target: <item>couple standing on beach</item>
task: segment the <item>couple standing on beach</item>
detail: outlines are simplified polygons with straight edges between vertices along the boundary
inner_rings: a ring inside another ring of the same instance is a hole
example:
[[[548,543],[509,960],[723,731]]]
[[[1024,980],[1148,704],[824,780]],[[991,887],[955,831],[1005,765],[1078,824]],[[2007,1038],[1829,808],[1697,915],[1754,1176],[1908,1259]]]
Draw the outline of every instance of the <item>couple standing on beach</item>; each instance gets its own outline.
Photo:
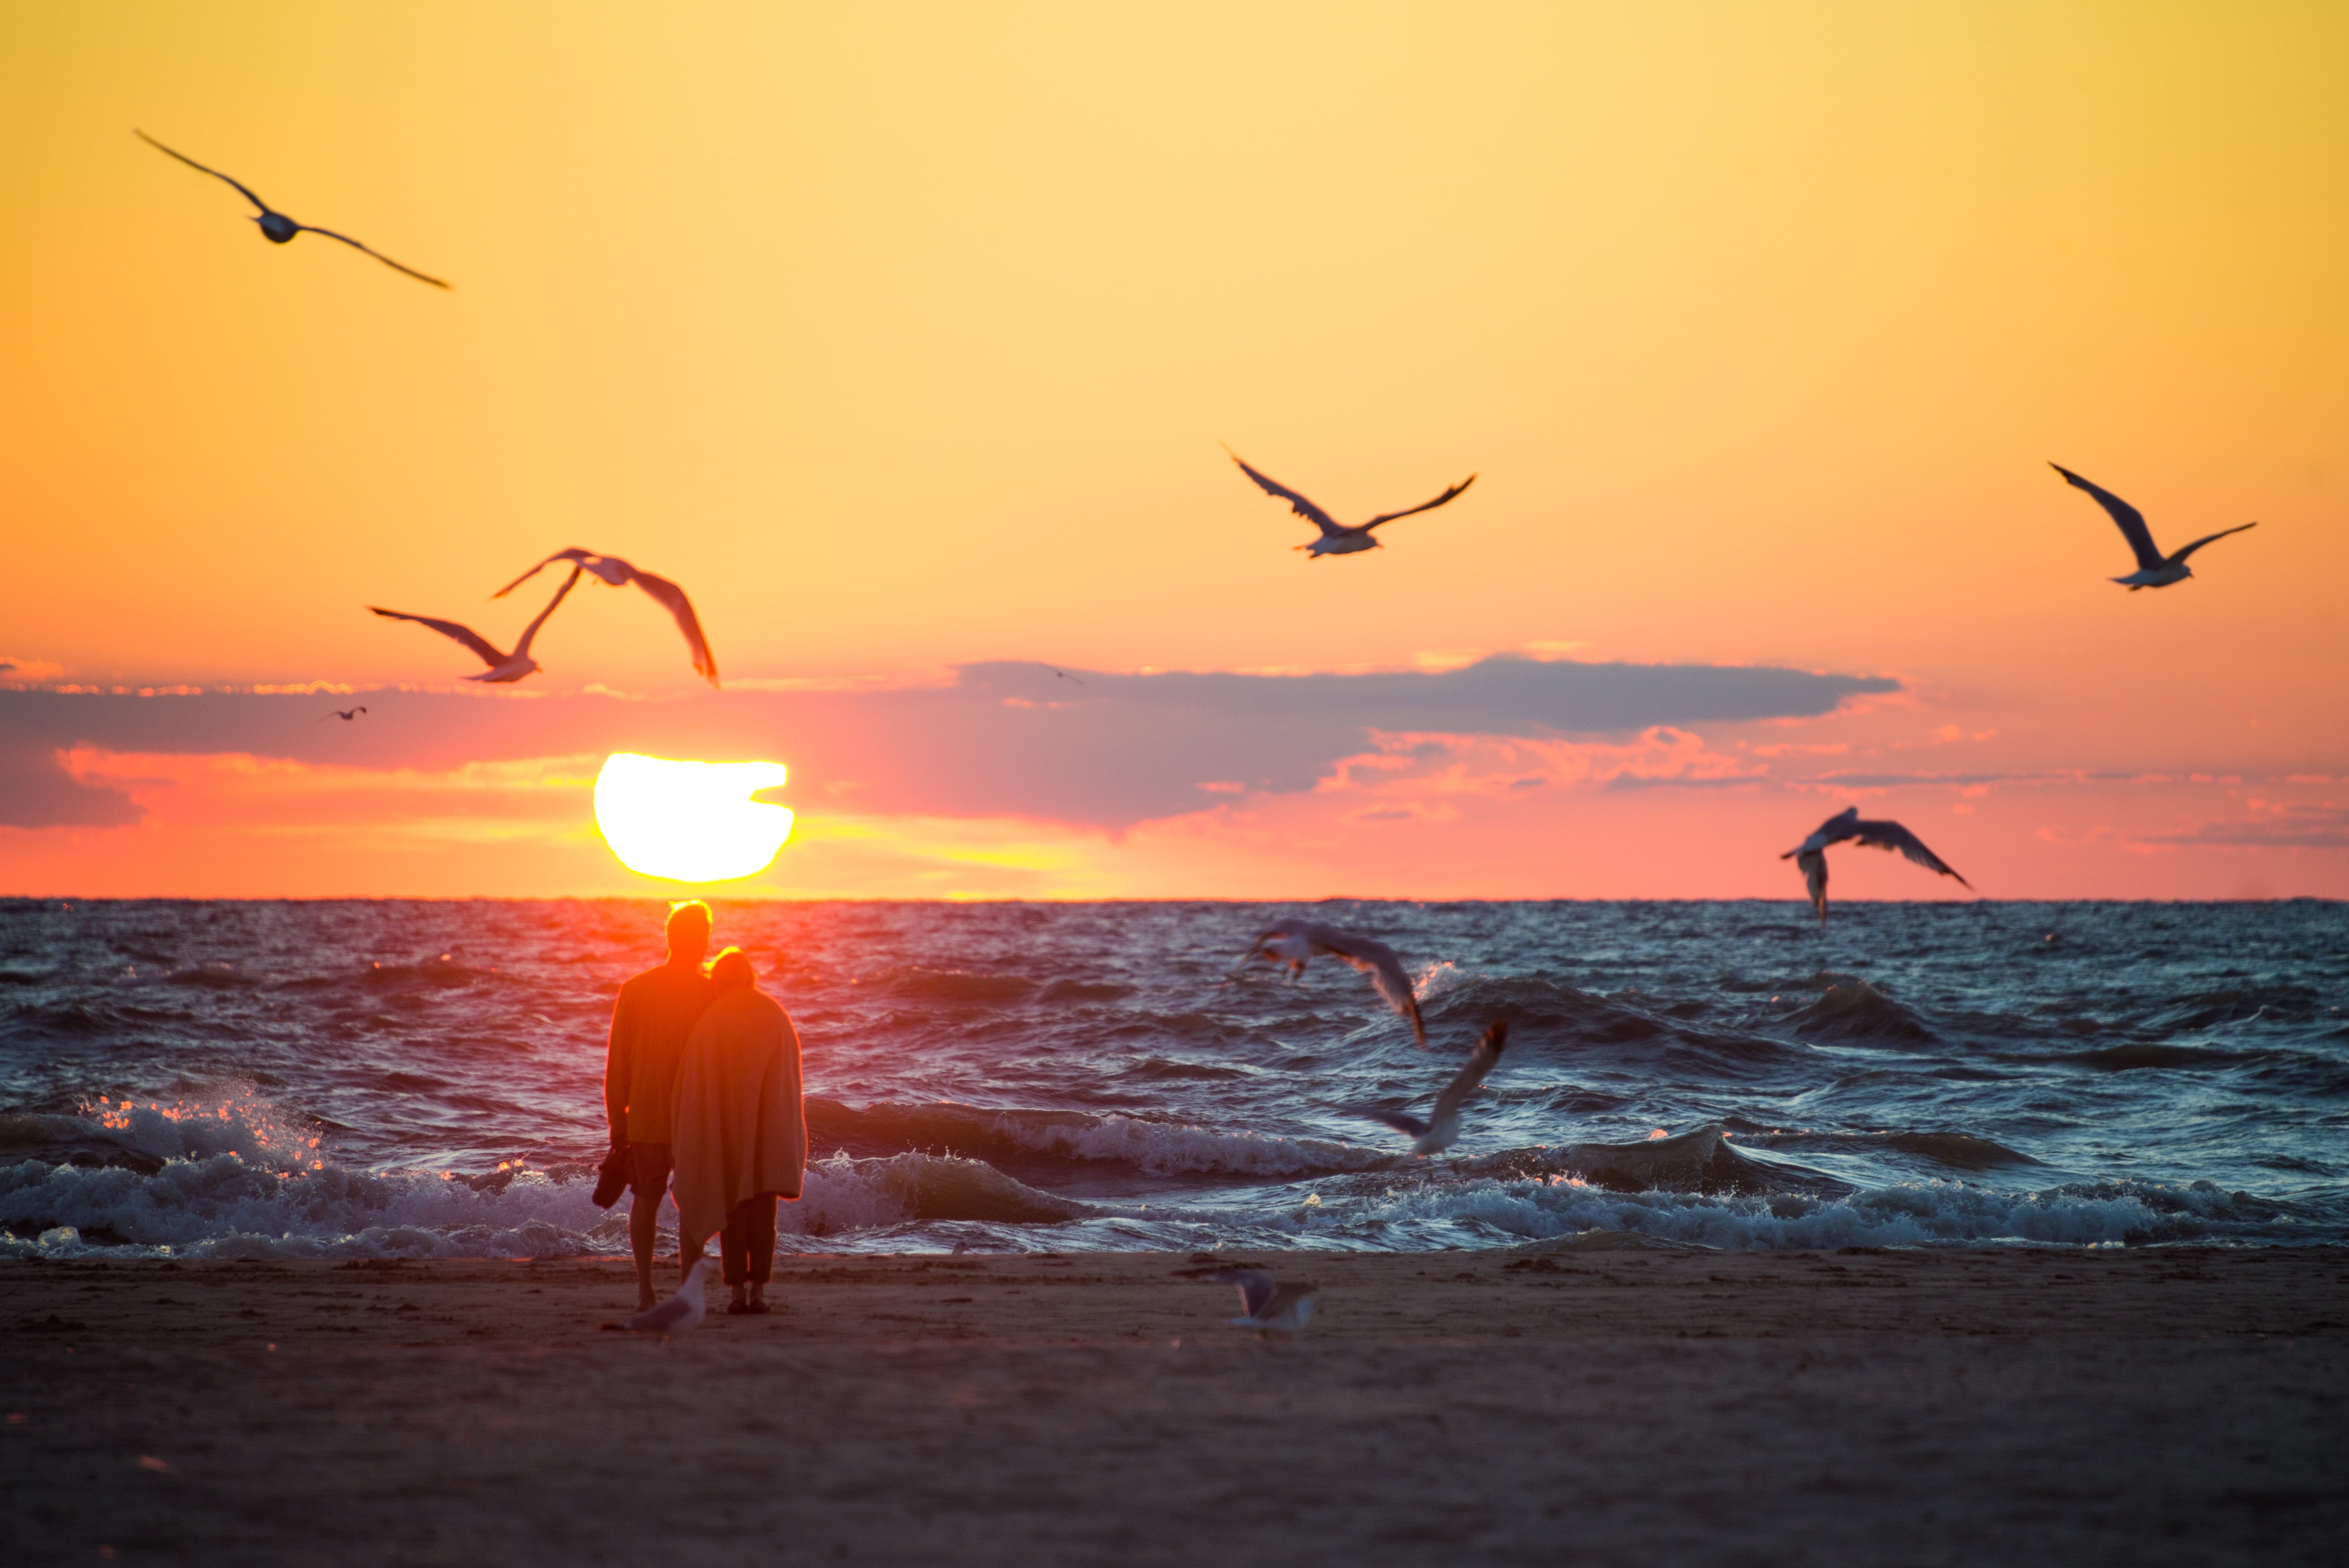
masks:
[[[703,971],[713,927],[710,910],[698,901],[674,905],[667,922],[667,961],[623,985],[612,1017],[604,1090],[615,1164],[633,1194],[629,1227],[642,1310],[654,1305],[653,1269],[658,1212],[665,1191],[673,1195],[678,1214],[679,1276],[690,1274],[711,1234],[718,1234],[723,1278],[733,1293],[729,1313],[766,1313],[765,1287],[771,1275],[778,1200],[800,1197],[806,1154],[799,1042],[786,1011],[758,989],[750,959],[738,948],[727,948]]]

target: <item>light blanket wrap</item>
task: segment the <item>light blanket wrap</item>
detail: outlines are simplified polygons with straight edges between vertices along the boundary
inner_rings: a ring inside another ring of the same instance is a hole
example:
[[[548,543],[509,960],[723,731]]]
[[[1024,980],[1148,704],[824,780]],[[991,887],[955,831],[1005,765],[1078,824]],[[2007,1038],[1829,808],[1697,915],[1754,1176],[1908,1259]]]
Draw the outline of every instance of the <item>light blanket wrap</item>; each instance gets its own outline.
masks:
[[[701,1243],[722,1229],[733,1206],[767,1191],[795,1201],[801,1194],[807,1150],[799,1043],[789,1016],[778,1004],[750,985],[720,991],[694,1026],[678,1065],[671,1107],[674,1195],[684,1236]]]

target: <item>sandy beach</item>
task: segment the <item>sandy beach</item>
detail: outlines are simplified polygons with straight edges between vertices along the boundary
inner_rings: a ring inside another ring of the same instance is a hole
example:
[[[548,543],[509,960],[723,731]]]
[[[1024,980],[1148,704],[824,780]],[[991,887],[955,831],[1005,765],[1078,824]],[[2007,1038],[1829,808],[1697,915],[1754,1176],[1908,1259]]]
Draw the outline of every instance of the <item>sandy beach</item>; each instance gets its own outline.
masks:
[[[479,1563],[766,1561],[1385,1561],[1849,1563],[2341,1563],[2349,1537],[2341,1456],[2349,1430],[2349,1254],[2337,1250],[1722,1253],[1598,1240],[1478,1253],[1265,1256],[1253,1260],[1319,1288],[1322,1313],[1303,1338],[1270,1343],[1222,1326],[1234,1293],[1175,1276],[1192,1259],[1169,1254],[784,1258],[772,1317],[723,1317],[667,1343],[608,1330],[633,1303],[625,1265],[603,1259],[422,1263],[24,1263],[0,1272],[0,1321],[9,1335],[0,1498],[12,1563]]]

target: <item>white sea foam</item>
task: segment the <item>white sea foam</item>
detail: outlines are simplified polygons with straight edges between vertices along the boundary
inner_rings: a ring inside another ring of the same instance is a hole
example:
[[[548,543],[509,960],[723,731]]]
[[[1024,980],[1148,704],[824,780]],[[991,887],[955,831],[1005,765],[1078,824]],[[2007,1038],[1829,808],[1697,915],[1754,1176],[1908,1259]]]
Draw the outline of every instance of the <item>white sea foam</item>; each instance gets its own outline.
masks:
[[[2200,1182],[2174,1187],[2153,1183],[2105,1184],[2035,1191],[2004,1191],[1959,1181],[1928,1181],[1873,1189],[1833,1198],[1785,1194],[1752,1197],[1661,1192],[1619,1193],[1562,1178],[1532,1181],[1492,1181],[1422,1186],[1298,1212],[1288,1221],[1296,1229],[1368,1238],[1384,1233],[1405,1244],[1435,1244],[1439,1232],[1465,1245],[1544,1239],[1593,1230],[1624,1231],[1734,1250],[1815,1249],[1859,1244],[1884,1246],[2005,1243],[2090,1245],[2273,1238],[2277,1206]]]

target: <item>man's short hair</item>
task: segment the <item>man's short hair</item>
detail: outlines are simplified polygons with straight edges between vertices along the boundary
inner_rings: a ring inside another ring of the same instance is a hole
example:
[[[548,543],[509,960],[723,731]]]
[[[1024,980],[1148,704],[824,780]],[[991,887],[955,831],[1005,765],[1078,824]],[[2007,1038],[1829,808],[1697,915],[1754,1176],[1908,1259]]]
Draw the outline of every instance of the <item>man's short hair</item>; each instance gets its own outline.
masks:
[[[673,936],[682,925],[698,925],[705,940],[713,928],[714,923],[710,908],[701,900],[681,902],[672,904],[664,931]]]
[[[747,954],[740,948],[729,946],[711,964],[709,978],[715,989],[721,991],[753,985],[756,971]]]

